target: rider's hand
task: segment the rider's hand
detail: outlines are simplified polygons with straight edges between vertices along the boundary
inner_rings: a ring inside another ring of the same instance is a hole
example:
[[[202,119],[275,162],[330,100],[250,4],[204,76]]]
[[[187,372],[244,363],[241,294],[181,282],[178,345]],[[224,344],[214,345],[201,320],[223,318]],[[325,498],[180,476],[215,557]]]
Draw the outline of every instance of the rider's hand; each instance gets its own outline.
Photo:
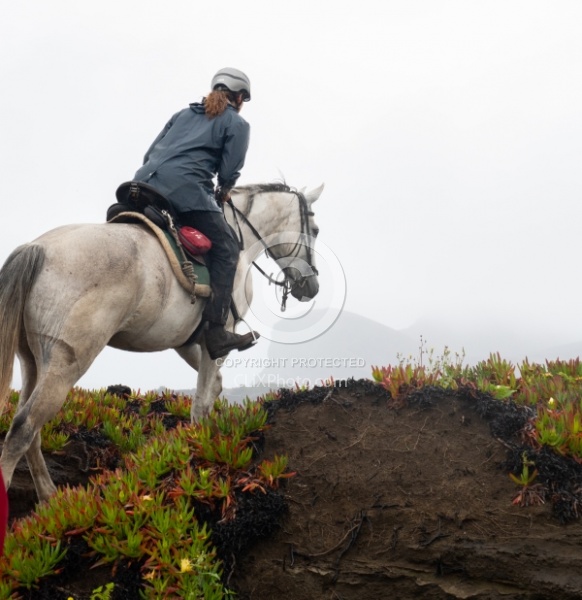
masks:
[[[216,188],[215,193],[215,197],[216,201],[220,204],[222,204],[230,200],[231,198],[230,190],[223,190],[220,188]]]

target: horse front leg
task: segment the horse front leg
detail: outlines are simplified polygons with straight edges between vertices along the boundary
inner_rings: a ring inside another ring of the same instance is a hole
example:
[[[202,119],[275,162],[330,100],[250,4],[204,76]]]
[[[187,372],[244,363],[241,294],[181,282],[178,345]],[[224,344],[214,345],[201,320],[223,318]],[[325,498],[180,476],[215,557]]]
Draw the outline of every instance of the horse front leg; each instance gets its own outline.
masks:
[[[203,346],[201,364],[199,375],[199,382],[197,386],[195,399],[191,408],[191,418],[192,422],[208,415],[215,402],[222,392],[222,375],[220,371],[220,361],[211,359],[205,346]]]
[[[222,390],[222,377],[220,370],[219,361],[215,361],[211,359],[205,347],[197,344],[175,349],[179,355],[193,368],[198,371],[198,376],[195,397],[191,406],[191,422],[195,422],[208,415],[215,401],[219,396]]]

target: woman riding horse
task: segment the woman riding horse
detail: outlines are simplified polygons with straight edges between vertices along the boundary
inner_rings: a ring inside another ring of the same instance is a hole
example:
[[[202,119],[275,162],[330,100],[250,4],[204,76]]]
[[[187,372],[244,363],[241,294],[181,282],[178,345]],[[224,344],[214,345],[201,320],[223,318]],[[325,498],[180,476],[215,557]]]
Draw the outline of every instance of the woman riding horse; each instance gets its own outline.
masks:
[[[205,335],[208,352],[213,360],[225,356],[233,349],[244,350],[253,345],[259,335],[255,332],[240,335],[225,329],[231,306],[233,286],[240,249],[235,233],[224,218],[223,203],[230,199],[230,192],[240,175],[248,147],[250,126],[240,115],[243,102],[250,101],[250,81],[244,73],[234,68],[223,68],[216,73],[211,82],[211,92],[199,103],[193,103],[173,116],[155,140],[145,155],[143,166],[136,173],[134,179],[149,184],[166,197],[174,209],[180,224],[190,226],[200,231],[211,240],[212,246],[207,256],[211,282],[212,295],[208,300],[202,317],[209,323]],[[218,185],[215,191],[212,179],[216,176]]]
[[[201,302],[191,304],[191,288],[180,282],[158,238],[138,223],[65,224],[12,251],[0,271],[0,413],[9,395],[15,356],[19,359],[22,383],[15,415],[3,445],[0,466],[7,489],[17,465],[25,454],[40,500],[48,499],[56,488],[41,451],[41,433],[43,426],[57,415],[71,389],[87,371],[106,346],[134,352],[156,352],[173,349],[198,373],[195,396],[191,404],[191,421],[196,421],[208,414],[222,390],[221,363],[210,357],[205,344],[190,338],[201,322],[205,305]],[[283,299],[289,293],[299,301],[306,301],[318,295],[319,283],[313,247],[318,229],[312,207],[322,192],[323,186],[304,194],[281,184],[261,184],[234,188],[232,207],[226,214],[231,226],[238,226],[245,250],[240,255],[233,295],[243,317],[252,299],[252,277],[248,276],[254,260],[268,247],[268,256],[276,262],[284,277],[281,283]],[[0,500],[0,529],[1,533],[2,505]]]

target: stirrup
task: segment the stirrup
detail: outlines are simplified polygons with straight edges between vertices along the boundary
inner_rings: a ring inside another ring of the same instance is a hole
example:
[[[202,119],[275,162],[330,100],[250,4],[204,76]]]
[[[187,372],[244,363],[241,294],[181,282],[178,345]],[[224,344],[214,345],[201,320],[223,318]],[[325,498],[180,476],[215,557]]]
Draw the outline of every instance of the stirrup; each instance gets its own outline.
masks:
[[[246,349],[256,344],[259,338],[258,333],[254,330],[252,328],[245,319],[239,316],[237,320],[237,322],[243,322],[247,327],[252,336],[253,340],[253,341],[250,345],[245,347],[245,349]]]

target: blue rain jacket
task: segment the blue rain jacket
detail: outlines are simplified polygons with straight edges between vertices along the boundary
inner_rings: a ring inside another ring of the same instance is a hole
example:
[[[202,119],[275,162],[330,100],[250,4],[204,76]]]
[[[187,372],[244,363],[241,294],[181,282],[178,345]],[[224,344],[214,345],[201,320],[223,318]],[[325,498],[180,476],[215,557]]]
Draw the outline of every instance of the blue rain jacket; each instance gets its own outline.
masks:
[[[222,208],[214,198],[214,176],[222,190],[231,189],[239,178],[249,144],[250,126],[231,105],[220,115],[211,119],[205,115],[203,103],[194,103],[173,116],[151,145],[144,158],[144,164],[136,173],[134,179],[148,183],[166,196],[178,213],[196,210],[221,212]]]

